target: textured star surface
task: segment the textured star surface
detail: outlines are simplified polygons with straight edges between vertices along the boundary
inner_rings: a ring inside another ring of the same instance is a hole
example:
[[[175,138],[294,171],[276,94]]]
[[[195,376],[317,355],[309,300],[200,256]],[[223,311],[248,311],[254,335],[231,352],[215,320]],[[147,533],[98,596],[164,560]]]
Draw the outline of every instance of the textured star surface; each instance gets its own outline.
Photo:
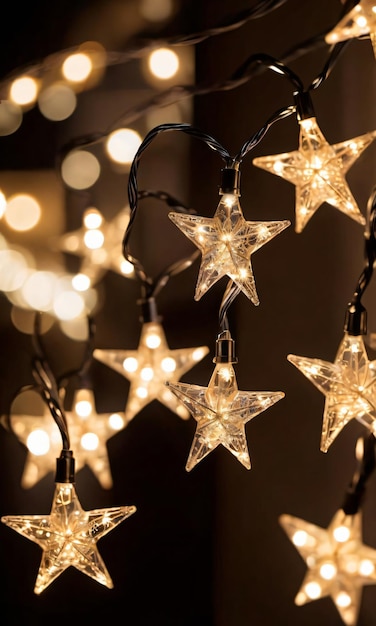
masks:
[[[295,231],[300,233],[321,205],[326,202],[339,210],[360,224],[365,226],[365,220],[349,188],[345,176],[349,169],[365,149],[372,143],[376,136],[375,130],[363,135],[331,146],[323,135],[314,117],[300,121],[299,149],[293,152],[255,158],[253,164],[294,184],[296,188],[295,199]]]
[[[70,483],[65,484],[56,483],[55,491],[50,515],[12,516],[5,516],[1,518],[2,522],[28,539],[36,543],[42,548],[43,552],[34,590],[35,594],[40,594],[60,575],[71,566],[109,588],[113,588],[113,582],[101,557],[96,545],[97,541],[112,530],[125,519],[136,511],[136,506],[125,506],[87,511],[83,510],[78,499],[74,485]]]
[[[376,361],[369,361],[362,336],[353,336],[345,334],[338,348],[334,363],[312,358],[303,357],[289,354],[287,359],[300,370],[325,396],[325,403],[320,448],[325,453],[334,440],[349,421],[355,418],[376,435],[376,406],[375,402],[376,394]]]
[[[222,196],[213,218],[209,218],[172,212],[169,213],[169,219],[201,250],[202,258],[194,297],[197,302],[218,280],[227,275],[255,305],[259,303],[251,261],[251,255],[290,225],[290,221],[251,222],[245,220],[238,199],[235,195],[226,194]]]
[[[58,249],[65,252],[81,258],[81,262],[79,272],[89,277],[92,285],[98,283],[109,270],[130,278],[134,276],[133,268],[125,259],[122,252],[122,242],[129,219],[129,209],[124,209],[117,214],[112,221],[107,222],[98,210],[93,211],[98,217],[98,223],[95,228],[86,228],[85,223],[77,230],[68,232],[53,241]]]
[[[255,392],[239,391],[234,370],[230,364],[217,364],[210,380],[208,387],[204,387],[183,383],[173,384],[168,382],[168,386],[184,404],[197,422],[195,434],[185,469],[189,471],[218,446],[222,445],[238,459],[248,469],[252,468],[246,439],[245,428],[246,423],[284,397],[284,392]]]
[[[344,623],[351,626],[356,624],[360,606],[363,586],[372,584],[376,584],[376,551],[362,543],[361,524],[361,514],[347,515],[340,509],[333,518],[326,530],[322,528],[298,518],[288,515],[281,515],[280,520],[281,525],[307,565],[307,571],[295,600],[297,606],[327,596],[331,597]]]
[[[334,44],[340,41],[361,37],[365,35],[369,35],[371,40],[375,56],[376,56],[376,4],[374,0],[361,0],[357,5],[342,18],[334,28],[326,34],[325,39],[327,43]]]
[[[72,411],[65,411],[71,447],[75,455],[75,469],[77,474],[83,467],[89,466],[103,488],[107,489],[111,488],[113,484],[107,448],[107,441],[125,426],[124,413],[97,413],[93,391],[89,389],[77,389],[73,394]],[[10,418],[10,427],[21,443],[26,447],[27,451],[21,482],[22,488],[31,488],[49,473],[54,471],[56,466],[56,459],[60,455],[62,444],[61,434],[48,408],[46,406],[42,415],[12,414]],[[79,414],[79,406],[83,407],[84,414]]]
[[[169,349],[162,325],[156,322],[143,323],[138,350],[124,350],[96,349],[93,353],[94,358],[121,374],[131,382],[125,409],[125,419],[127,423],[147,405],[155,399],[184,419],[189,418],[189,414],[185,407],[165,385],[165,381],[176,382],[208,353],[209,349],[205,346],[191,348]]]

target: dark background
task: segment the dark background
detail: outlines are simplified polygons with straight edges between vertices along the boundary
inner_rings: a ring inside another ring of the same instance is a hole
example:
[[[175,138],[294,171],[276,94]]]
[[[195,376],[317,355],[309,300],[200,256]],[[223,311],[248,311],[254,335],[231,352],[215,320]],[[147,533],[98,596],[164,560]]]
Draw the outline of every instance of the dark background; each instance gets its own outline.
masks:
[[[359,423],[349,423],[325,455],[319,449],[324,398],[285,358],[290,353],[333,361],[342,336],[345,311],[363,267],[363,231],[359,225],[329,205],[322,205],[299,236],[294,231],[294,186],[251,165],[254,156],[294,150],[298,140],[298,126],[293,116],[275,125],[242,164],[241,203],[246,220],[291,220],[293,225],[251,258],[261,305],[257,308],[241,293],[228,313],[239,360],[236,369],[239,390],[284,390],[286,397],[245,427],[253,469],[248,471],[221,446],[188,473],[184,469],[197,422],[192,419],[185,422],[156,401],[148,406],[122,431],[107,442],[114,487],[104,491],[87,467],[77,474],[76,487],[83,508],[136,504],[137,512],[97,544],[116,587],[110,591],[70,567],[39,598],[32,593],[42,553],[39,547],[1,524],[0,530],[1,596],[0,613],[3,626],[79,623],[95,626],[118,621],[136,626],[315,626],[319,621],[329,626],[343,624],[330,597],[297,608],[293,602],[307,568],[277,522],[284,512],[326,527],[340,506],[356,466],[354,451],[357,437],[364,433]],[[36,2],[21,8],[10,4],[2,30],[0,68],[3,80],[19,68],[86,40],[98,40],[109,50],[127,50],[144,39],[170,37],[210,29],[249,7],[245,1],[206,0],[177,3],[173,20],[153,28],[138,17],[137,2],[92,1]],[[61,147],[79,135],[101,129],[129,107],[136,91],[140,100],[150,98],[150,88],[144,85],[137,62],[110,68],[97,88],[79,95],[79,106],[72,119],[59,123],[47,122],[36,109],[29,111],[16,134],[0,138],[0,171],[53,170]],[[290,0],[268,15],[194,46],[196,83],[226,81],[251,54],[263,52],[280,59],[287,50],[333,27],[343,7],[339,0]],[[375,60],[369,38],[349,44],[326,82],[312,94],[317,120],[328,141],[333,144],[375,129]],[[291,83],[273,72],[264,72],[238,88],[195,97],[189,122],[218,139],[233,155],[280,108],[293,103]],[[143,158],[139,173],[139,188],[160,188],[178,196],[201,215],[213,216],[217,204],[222,160],[204,144],[181,133],[156,139]],[[226,282],[221,281],[197,303],[193,298],[199,262],[168,282],[157,302],[170,348],[207,345],[211,353],[183,377],[184,381],[207,386],[212,370],[219,308]],[[96,314],[95,348],[136,349],[140,331],[139,284],[108,271],[101,283],[102,304]],[[20,483],[26,452],[14,435],[3,428],[0,437],[1,478],[0,491],[1,515],[48,513],[54,489],[52,473],[30,490],[22,490]],[[1,412],[6,413],[16,389],[33,382],[30,370],[32,347],[30,336],[16,331],[10,320],[11,302],[1,297]],[[141,210],[134,248],[151,273],[175,257],[194,250],[168,222],[167,211],[160,207],[154,211]],[[99,363],[93,363],[91,372],[98,397],[98,411],[119,410],[126,397],[128,382]],[[351,169],[347,180],[363,214],[375,180],[376,146],[372,145]],[[127,178],[107,171],[93,192],[100,209],[110,218],[127,195]],[[82,350],[53,327],[45,340],[53,371],[58,375],[73,367]],[[301,55],[290,65],[307,86],[321,71],[329,50],[322,46]],[[371,478],[364,506],[364,543],[376,547],[376,482]],[[375,626],[375,590],[372,586],[364,590],[358,626]],[[67,231],[78,227],[83,207],[82,199],[65,190]],[[365,299],[369,316],[369,357],[373,360],[372,333],[376,332],[374,288],[371,283]],[[145,134],[142,117],[134,125]]]

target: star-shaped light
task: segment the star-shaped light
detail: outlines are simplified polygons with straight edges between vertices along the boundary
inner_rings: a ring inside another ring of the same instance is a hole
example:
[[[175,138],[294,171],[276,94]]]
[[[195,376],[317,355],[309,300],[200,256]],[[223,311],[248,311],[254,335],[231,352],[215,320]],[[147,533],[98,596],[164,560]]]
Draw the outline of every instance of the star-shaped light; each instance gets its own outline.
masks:
[[[345,333],[337,352],[334,363],[290,354],[287,358],[294,365],[326,396],[324,412],[320,447],[321,451],[326,452],[337,436],[350,420],[355,418],[376,435],[376,361],[369,362],[362,336],[353,336]]]
[[[63,251],[82,258],[80,273],[89,278],[91,284],[97,283],[106,272],[110,270],[127,277],[133,277],[134,273],[132,264],[125,260],[122,251],[122,242],[129,219],[129,208],[123,209],[111,222],[107,222],[99,210],[92,207],[85,211],[81,229],[66,233],[56,240],[57,247]]]
[[[185,469],[189,471],[220,444],[233,454],[247,469],[252,468],[245,433],[245,424],[284,397],[284,392],[253,392],[239,391],[233,366],[229,363],[217,363],[207,387],[182,383],[173,384],[167,383],[169,388],[184,404],[197,422],[195,434]]]
[[[331,597],[344,623],[349,626],[354,626],[357,620],[361,601],[362,589],[364,585],[376,584],[376,551],[362,543],[361,528],[361,512],[354,515],[346,515],[343,510],[338,510],[327,529],[322,528],[298,518],[287,515],[280,516],[280,522],[288,536],[308,566],[307,571],[295,600],[297,606],[327,596]]]
[[[125,506],[87,511],[83,510],[78,499],[74,484],[70,483],[56,483],[54,496],[50,515],[12,516],[5,516],[1,518],[2,522],[28,539],[38,544],[44,550],[34,590],[35,594],[40,594],[61,574],[71,566],[109,588],[113,588],[113,582],[99,553],[96,544],[99,539],[108,533],[124,520],[136,511],[136,506]]]
[[[176,226],[198,247],[202,254],[202,258],[194,297],[197,302],[218,280],[227,275],[255,305],[259,304],[250,257],[255,252],[290,225],[290,221],[251,222],[244,219],[238,196],[234,194],[227,193],[222,195],[213,218],[208,218],[174,212],[169,212],[169,217]]]
[[[361,37],[365,35],[369,35],[373,48],[376,57],[376,4],[375,0],[361,0],[358,4],[342,18],[334,28],[326,34],[325,41],[330,44],[334,44],[338,42]]]
[[[208,348],[204,346],[170,350],[161,324],[153,321],[144,323],[142,327],[138,350],[126,350],[96,349],[93,353],[94,358],[121,374],[131,382],[125,412],[125,419],[127,423],[148,404],[156,399],[183,419],[189,418],[189,413],[165,385],[165,381],[176,382],[208,353]]]
[[[300,233],[320,206],[325,202],[333,206],[360,224],[365,226],[365,218],[361,213],[345,179],[345,175],[350,168],[361,154],[372,142],[376,136],[376,131],[370,132],[356,138],[332,145],[327,142],[320,129],[314,116],[299,121],[300,130],[299,141],[299,149],[293,152],[255,158],[253,164],[292,183],[296,186],[295,217],[296,217],[295,232]]]
[[[77,389],[74,394],[71,411],[65,411],[71,446],[75,452],[76,464],[76,473],[88,465],[104,489],[109,489],[113,485],[107,449],[107,441],[125,426],[124,413],[96,413],[94,392],[89,389]],[[61,434],[47,406],[41,415],[32,415],[12,413],[9,420],[11,429],[23,445],[28,449],[21,481],[22,488],[30,488],[55,469],[56,459],[59,455],[62,444]]]

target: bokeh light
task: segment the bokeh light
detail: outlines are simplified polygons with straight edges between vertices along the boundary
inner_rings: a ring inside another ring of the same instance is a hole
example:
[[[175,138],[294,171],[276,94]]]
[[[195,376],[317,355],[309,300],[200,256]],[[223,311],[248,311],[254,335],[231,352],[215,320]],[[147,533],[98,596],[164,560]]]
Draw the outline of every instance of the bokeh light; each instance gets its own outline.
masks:
[[[117,163],[124,164],[130,164],[132,161],[142,141],[141,136],[135,130],[123,128],[112,132],[108,137],[106,143],[106,151],[111,160]]]
[[[179,58],[175,52],[167,48],[161,48],[153,51],[148,58],[148,66],[151,73],[156,77],[163,80],[169,79],[176,75],[179,68]]]
[[[38,85],[37,81],[33,78],[29,76],[21,76],[13,81],[10,86],[9,97],[12,102],[17,105],[24,106],[30,105],[35,103],[37,98],[38,92]]]
[[[4,219],[10,228],[16,231],[28,231],[35,227],[39,222],[41,215],[41,208],[37,199],[29,194],[16,194],[8,198],[4,215]]]
[[[61,174],[64,181],[67,185],[74,189],[86,189],[95,184],[99,177],[101,169],[98,159],[90,152],[83,150],[75,150],[68,154],[63,161],[61,168]]]
[[[43,116],[52,121],[61,121],[66,119],[72,115],[76,108],[77,102],[77,98],[75,93],[67,84],[58,82],[47,87],[40,92],[38,99],[38,107]]]

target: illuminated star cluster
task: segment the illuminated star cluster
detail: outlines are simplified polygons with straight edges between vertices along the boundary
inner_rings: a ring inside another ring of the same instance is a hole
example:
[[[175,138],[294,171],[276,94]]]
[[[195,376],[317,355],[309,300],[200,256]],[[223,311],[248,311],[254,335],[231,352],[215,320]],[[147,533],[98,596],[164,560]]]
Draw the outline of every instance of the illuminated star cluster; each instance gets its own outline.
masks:
[[[92,285],[96,284],[103,276],[109,270],[128,277],[134,277],[133,267],[124,257],[122,253],[122,240],[129,221],[129,208],[124,209],[110,222],[106,222],[101,212],[92,207],[86,210],[84,214],[82,228],[66,233],[59,238],[56,243],[59,249],[65,252],[82,258],[80,269],[80,274],[86,276]]]
[[[65,411],[71,446],[75,453],[76,463],[76,473],[86,466],[91,469],[103,488],[107,489],[111,488],[113,484],[107,448],[107,441],[125,426],[124,413],[97,413],[93,391],[89,389],[77,389],[74,393],[71,411]],[[28,449],[20,485],[24,488],[30,488],[55,469],[56,459],[60,454],[62,443],[60,432],[46,405],[42,415],[31,415],[16,413],[12,413],[10,417],[10,428],[21,442]]]
[[[169,219],[201,250],[202,258],[194,297],[197,302],[218,280],[227,275],[255,305],[259,304],[250,257],[255,252],[290,225],[290,221],[251,222],[244,219],[237,195],[233,194],[224,194],[221,198],[213,218],[170,212]]]
[[[197,422],[195,434],[185,469],[189,471],[218,446],[221,444],[239,460],[247,469],[252,468],[245,433],[245,424],[284,397],[284,392],[253,392],[239,391],[234,370],[230,363],[217,364],[207,387],[181,383],[173,384],[168,382],[168,386],[184,404]]]
[[[368,34],[371,40],[375,56],[376,56],[376,5],[375,0],[360,0],[352,10],[347,13],[333,29],[326,34],[325,41],[330,44],[334,44],[338,42],[361,37]]]
[[[295,355],[288,355],[288,360],[300,370],[325,396],[325,403],[320,447],[321,451],[326,452],[337,436],[350,420],[355,418],[376,435],[376,408],[375,404],[376,390],[376,361],[369,361],[362,336],[353,336],[345,333],[337,352],[334,363],[312,358],[302,357]]]
[[[348,626],[355,626],[357,619],[361,602],[362,590],[364,585],[376,584],[376,550],[362,544],[361,525],[361,514],[346,515],[343,510],[339,510],[330,523],[327,530],[298,518],[288,515],[281,515],[280,522],[282,527],[306,563],[308,568],[299,591],[295,599],[296,605],[301,605],[330,595],[344,623]]]
[[[1,517],[2,522],[28,539],[38,544],[42,548],[43,553],[34,589],[35,593],[39,595],[60,575],[71,566],[108,588],[113,588],[113,582],[99,553],[96,544],[99,539],[108,533],[124,520],[136,511],[136,506],[126,506],[86,511],[82,509],[76,493],[75,486],[71,483],[56,483],[55,491],[50,515],[12,516],[5,516]]]
[[[254,158],[253,164],[294,184],[296,188],[295,213],[295,232],[301,233],[318,208],[325,202],[336,208],[360,224],[365,226],[365,220],[350,190],[345,178],[347,172],[361,154],[372,142],[376,136],[376,131],[370,132],[358,137],[331,146],[323,135],[314,117],[300,120],[299,149],[293,152]]]
[[[208,348],[204,346],[170,350],[168,346],[162,325],[158,322],[147,322],[143,324],[137,350],[124,350],[96,349],[93,353],[94,358],[116,371],[130,381],[130,386],[125,411],[125,419],[127,423],[148,404],[156,399],[183,419],[189,418],[189,413],[165,385],[165,381],[176,382],[208,353]]]

